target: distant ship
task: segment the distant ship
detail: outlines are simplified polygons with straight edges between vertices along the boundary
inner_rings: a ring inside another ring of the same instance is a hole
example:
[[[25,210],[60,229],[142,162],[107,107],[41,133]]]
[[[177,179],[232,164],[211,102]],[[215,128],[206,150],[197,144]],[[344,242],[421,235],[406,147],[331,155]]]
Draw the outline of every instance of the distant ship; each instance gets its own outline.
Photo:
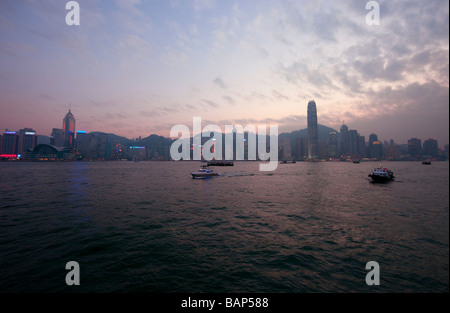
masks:
[[[212,160],[207,163],[208,166],[234,166],[234,165],[233,161],[227,160],[222,161],[218,160]]]
[[[210,169],[206,166],[203,166],[196,172],[191,173],[193,179],[194,178],[207,178],[220,175],[217,173],[213,171],[215,170]]]
[[[395,177],[392,171],[387,168],[378,167],[373,170],[371,174],[367,175],[370,177],[371,177],[373,182],[387,182],[393,180]]]
[[[431,165],[431,160],[428,159],[423,161],[422,160],[422,164],[427,165]]]

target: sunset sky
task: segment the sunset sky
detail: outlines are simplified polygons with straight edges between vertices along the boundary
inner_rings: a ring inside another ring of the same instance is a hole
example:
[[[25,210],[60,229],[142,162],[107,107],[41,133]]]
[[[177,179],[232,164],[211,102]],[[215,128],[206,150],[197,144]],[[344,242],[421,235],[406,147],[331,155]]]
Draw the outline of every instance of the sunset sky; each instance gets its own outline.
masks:
[[[32,127],[40,134],[50,135],[52,128],[61,128],[63,118],[70,106],[75,117],[77,130],[110,132],[130,138],[155,134],[169,136],[171,127],[182,123],[192,128],[192,117],[201,116],[204,126],[210,123],[223,127],[233,124],[250,125],[277,124],[281,133],[306,128],[307,101],[316,100],[319,123],[339,130],[343,121],[368,139],[369,134],[376,133],[380,140],[394,139],[398,143],[405,143],[412,137],[438,139],[440,147],[449,142],[449,7],[448,1],[380,1],[380,25],[367,25],[367,1],[345,0],[325,1],[269,0],[79,0],[81,26],[67,26],[66,21],[66,0],[0,0],[0,131]]]

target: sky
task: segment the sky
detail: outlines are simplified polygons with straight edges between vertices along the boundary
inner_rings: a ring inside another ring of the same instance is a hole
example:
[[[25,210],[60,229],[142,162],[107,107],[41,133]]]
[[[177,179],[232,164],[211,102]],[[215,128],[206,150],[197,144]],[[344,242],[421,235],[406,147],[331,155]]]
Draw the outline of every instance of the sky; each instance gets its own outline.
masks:
[[[307,105],[310,100],[316,101],[319,123],[339,130],[343,122],[367,138],[374,132],[381,141],[391,139],[401,144],[414,137],[424,140],[431,138],[437,139],[440,147],[449,143],[449,3],[443,0],[419,1],[379,1],[379,25],[367,23],[366,18],[375,8],[365,6],[370,1],[342,0],[326,1],[278,0],[79,0],[81,25],[66,25],[66,0],[1,0],[0,5],[0,129],[18,130],[29,126],[40,134],[49,136],[53,128],[61,128],[63,118],[70,108],[76,119],[76,130],[109,132],[129,138],[156,134],[169,137],[171,128],[180,123],[192,129],[193,116],[201,117],[203,127],[212,123],[224,129],[226,125],[278,125],[280,133],[307,128]]]

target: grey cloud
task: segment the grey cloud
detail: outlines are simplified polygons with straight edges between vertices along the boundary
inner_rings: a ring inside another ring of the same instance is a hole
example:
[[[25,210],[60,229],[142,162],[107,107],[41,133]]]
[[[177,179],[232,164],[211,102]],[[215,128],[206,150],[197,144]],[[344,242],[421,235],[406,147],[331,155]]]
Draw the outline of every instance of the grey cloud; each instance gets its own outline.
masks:
[[[52,97],[46,94],[40,94],[39,97],[41,99],[49,101],[56,101],[55,98]]]
[[[141,111],[140,110],[139,115],[146,117],[151,117],[149,118],[161,116],[161,114],[155,110],[151,110],[153,111]]]
[[[216,108],[220,107],[218,104],[210,100],[205,100],[204,98],[203,102],[210,106],[214,108]]]
[[[322,89],[325,88],[329,90],[332,89],[337,89],[337,86],[334,85],[332,81],[325,72],[320,69],[308,68],[305,61],[300,61],[292,64],[286,67],[282,65],[279,65],[277,71],[279,75],[289,82],[293,84],[298,84],[307,82],[313,85]]]
[[[369,114],[353,119],[352,124],[363,132],[367,133],[372,129],[386,138],[396,134],[400,142],[405,142],[407,139],[425,134],[424,136],[431,137],[438,139],[441,143],[448,142],[449,136],[449,87],[440,85],[436,82],[432,81],[425,84],[413,83],[401,88],[396,89],[387,87],[382,90],[371,93],[367,104],[360,108]]]
[[[224,80],[219,77],[215,78],[217,79],[214,79],[213,83],[220,87],[224,89],[227,89],[228,88],[226,82],[225,84]]]
[[[282,94],[276,90],[272,90],[272,94],[276,100],[287,100],[288,102],[289,98],[289,97],[285,95]]]
[[[226,95],[225,94],[222,98],[226,100],[229,104],[234,105],[235,105],[235,100],[231,97]]]

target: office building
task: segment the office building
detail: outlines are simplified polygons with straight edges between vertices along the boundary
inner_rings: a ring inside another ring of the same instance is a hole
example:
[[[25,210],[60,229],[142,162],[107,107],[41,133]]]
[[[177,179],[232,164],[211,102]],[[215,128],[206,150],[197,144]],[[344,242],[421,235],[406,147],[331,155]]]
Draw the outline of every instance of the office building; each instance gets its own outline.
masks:
[[[417,138],[410,138],[412,139],[408,140],[408,154],[413,157],[417,157],[422,155],[422,147],[421,140]]]
[[[64,133],[62,129],[57,128],[53,128],[52,131],[50,141],[50,145],[58,147],[63,147],[64,145]]]
[[[4,155],[10,155],[10,156],[19,154],[18,153],[19,139],[19,135],[15,132],[7,130],[6,130],[2,137],[2,149],[1,154]]]
[[[64,148],[66,148],[70,149],[74,148],[75,140],[75,119],[70,109],[69,111],[66,115],[63,120],[63,125],[62,129],[64,134]]]
[[[337,133],[335,132],[331,132],[329,135],[329,155],[331,158],[335,158],[338,157],[338,144]]]
[[[316,159],[319,157],[318,136],[318,130],[317,111],[316,104],[314,100],[310,100],[308,104],[307,115],[308,138],[308,155],[309,159]]]
[[[434,157],[438,157],[439,153],[438,144],[437,140],[431,138],[429,139],[424,141],[423,146],[423,155]]]
[[[22,154],[23,155],[24,153],[31,152],[37,144],[37,138],[36,131],[30,128],[26,128],[19,130],[19,137],[18,154]]]

